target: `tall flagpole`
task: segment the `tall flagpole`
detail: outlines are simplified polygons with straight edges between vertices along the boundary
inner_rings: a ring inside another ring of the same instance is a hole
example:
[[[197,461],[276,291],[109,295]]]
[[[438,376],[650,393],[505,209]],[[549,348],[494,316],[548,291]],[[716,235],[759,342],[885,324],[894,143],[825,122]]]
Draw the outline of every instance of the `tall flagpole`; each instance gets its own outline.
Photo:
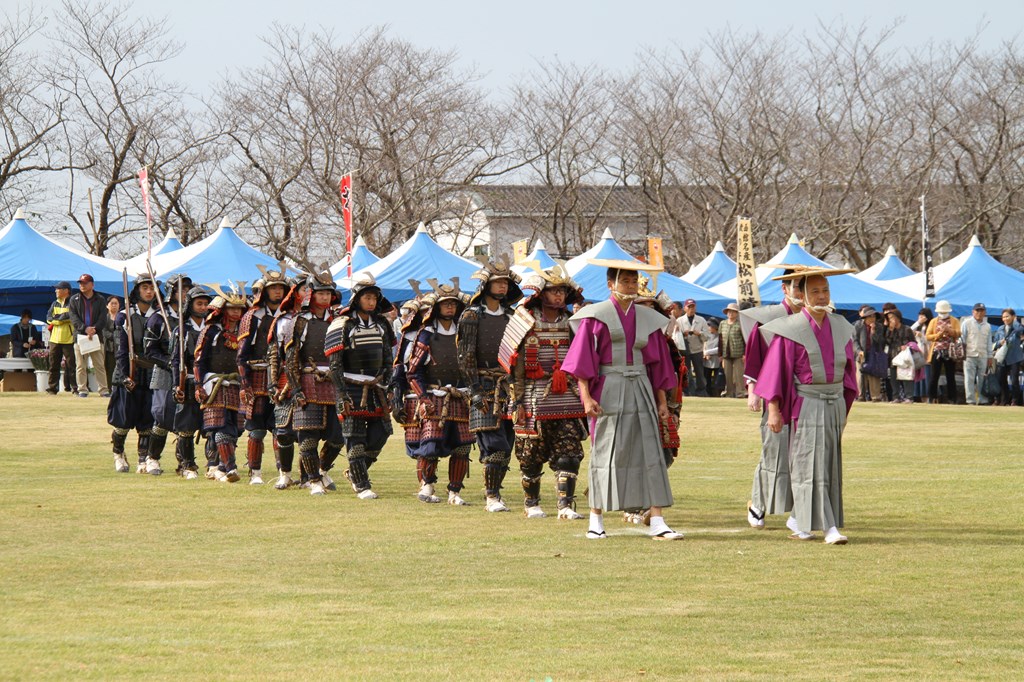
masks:
[[[142,193],[143,205],[147,223],[147,261],[151,259],[152,255],[152,225],[150,203],[150,185],[148,175],[148,166],[145,166],[138,171],[138,179]]]
[[[930,246],[930,240],[929,229],[926,216],[925,201],[925,197],[923,194],[920,198],[921,228],[922,230],[922,270],[925,275],[925,287],[923,304],[930,298],[934,298],[936,294],[935,287],[932,256]]]
[[[352,195],[352,177],[353,173],[349,172],[342,176],[339,187],[341,199],[343,221],[345,229],[346,239],[346,251],[348,256],[347,273],[348,278],[351,279],[352,275],[352,251],[353,247],[352,232],[353,196]]]

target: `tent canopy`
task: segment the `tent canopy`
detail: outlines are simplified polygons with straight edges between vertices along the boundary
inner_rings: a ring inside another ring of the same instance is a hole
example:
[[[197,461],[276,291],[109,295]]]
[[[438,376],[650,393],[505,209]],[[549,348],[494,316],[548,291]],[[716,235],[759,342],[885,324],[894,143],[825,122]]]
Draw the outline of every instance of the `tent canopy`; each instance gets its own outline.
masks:
[[[607,268],[588,264],[588,259],[623,259],[636,262],[641,262],[619,246],[609,229],[606,229],[598,243],[586,252],[568,261],[566,265],[570,275],[583,287],[584,297],[590,301],[600,301],[608,297],[607,276]],[[663,290],[671,299],[679,301],[692,297],[700,308],[717,308],[727,302],[729,299],[670,274],[663,272],[657,275],[656,285],[658,290]]]
[[[833,303],[838,311],[857,311],[861,305],[868,304],[880,309],[885,302],[893,302],[905,316],[915,315],[920,306],[919,302],[857,278],[849,273],[828,278]],[[795,264],[834,267],[813,256],[800,245],[797,237],[794,233],[784,248],[755,271],[762,303],[780,303],[783,297],[780,282],[771,279],[782,274],[783,270],[773,266],[779,264]],[[712,288],[714,292],[736,298],[737,292],[736,277]]]
[[[737,275],[737,266],[735,261],[728,256],[721,241],[717,241],[712,252],[699,263],[693,266],[681,279],[708,289],[731,279],[735,279]]]
[[[937,300],[948,300],[953,308],[953,315],[958,317],[970,315],[974,304],[980,302],[985,304],[989,316],[997,317],[1003,308],[1012,308],[1018,312],[1024,309],[1024,274],[999,262],[988,253],[975,234],[966,249],[955,257],[935,267],[933,271],[935,283],[936,297],[927,299],[927,305],[932,306]],[[901,278],[877,282],[882,286],[898,294],[910,297],[920,304],[925,301],[925,273],[917,273]]]
[[[542,240],[538,239],[532,252],[529,253],[522,264],[517,264],[512,266],[512,270],[521,275],[525,275],[531,269],[524,264],[531,261],[537,261],[543,269],[550,268],[558,263],[548,254]]]
[[[381,259],[370,251],[362,235],[358,235],[351,254],[352,268],[352,273],[361,272]],[[349,254],[345,254],[330,270],[332,276],[336,279],[347,276],[349,259]]]
[[[473,292],[478,282],[470,277],[482,267],[479,263],[457,256],[437,244],[429,235],[425,226],[421,223],[412,237],[390,254],[367,267],[353,272],[368,272],[375,278],[385,297],[394,302],[408,300],[415,295],[408,279],[420,280],[422,290],[429,290],[428,279],[435,278],[440,283],[446,283],[456,276],[463,291]],[[346,278],[335,277],[341,287],[350,286],[350,281]]]
[[[173,228],[169,228],[163,240],[153,247],[152,254],[154,258],[159,255],[170,253],[184,248],[174,232]],[[125,260],[124,265],[130,273],[134,273],[144,271],[148,253],[144,250],[141,254]]]
[[[913,270],[900,259],[892,245],[890,245],[882,259],[874,265],[854,275],[858,278],[868,282],[877,282],[901,278],[914,274]]]
[[[182,273],[188,275],[195,284],[214,283],[225,284],[229,281],[243,281],[250,283],[262,276],[256,265],[262,265],[269,268],[277,268],[277,260],[253,248],[238,236],[229,220],[225,217],[216,231],[204,239],[181,249],[154,256],[152,265],[158,277],[164,279],[173,274]],[[144,260],[140,268],[145,269]]]
[[[61,244],[37,232],[26,221],[24,212],[19,209],[10,223],[0,231],[0,312],[17,315],[25,308],[31,309],[35,318],[44,318],[49,305],[54,299],[54,284],[65,279],[75,288],[76,279],[87,273],[94,277],[96,290],[106,294],[122,294],[122,275],[118,262],[83,253]]]

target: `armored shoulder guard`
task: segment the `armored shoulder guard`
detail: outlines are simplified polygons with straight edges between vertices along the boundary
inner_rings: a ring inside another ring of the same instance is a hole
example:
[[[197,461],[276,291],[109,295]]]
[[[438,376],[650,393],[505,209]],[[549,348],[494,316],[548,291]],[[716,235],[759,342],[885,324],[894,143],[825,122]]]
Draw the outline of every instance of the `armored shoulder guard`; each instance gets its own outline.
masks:
[[[499,348],[498,362],[507,372],[511,372],[516,363],[519,346],[528,333],[534,328],[536,321],[531,312],[524,306],[520,306],[510,318]]]

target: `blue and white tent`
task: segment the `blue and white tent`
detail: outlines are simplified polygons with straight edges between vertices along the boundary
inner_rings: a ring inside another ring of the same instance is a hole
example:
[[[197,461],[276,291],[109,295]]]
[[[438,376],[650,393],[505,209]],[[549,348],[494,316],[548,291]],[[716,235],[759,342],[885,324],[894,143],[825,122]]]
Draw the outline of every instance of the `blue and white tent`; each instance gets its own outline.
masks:
[[[948,300],[953,308],[953,315],[959,317],[970,315],[974,304],[980,302],[985,304],[989,316],[997,317],[1003,308],[1012,308],[1019,313],[1024,312],[1024,274],[999,262],[985,250],[977,236],[973,236],[965,250],[953,258],[935,267],[933,271],[935,281],[936,297],[925,300],[925,273],[917,273],[906,277],[878,282],[882,286],[898,294],[913,298],[920,305],[923,301],[931,308],[937,300]]]
[[[717,241],[712,252],[699,263],[693,266],[681,279],[706,288],[710,288],[729,280],[737,277],[737,266],[735,261],[728,256],[721,241]]]
[[[522,263],[527,263],[533,261],[537,261],[541,268],[550,268],[558,263],[548,254],[542,240],[538,239],[533,250],[526,257]],[[512,270],[523,276],[532,269],[523,264],[512,265]]]
[[[906,317],[916,314],[920,307],[919,301],[857,278],[850,274],[829,277],[829,282],[833,304],[838,311],[855,312],[865,303],[878,309],[886,302],[894,303]],[[835,267],[813,256],[802,247],[794,233],[784,248],[755,271],[762,303],[780,303],[783,297],[781,283],[771,279],[782,274],[783,270],[773,266],[779,264],[809,265],[824,267]],[[734,301],[737,295],[736,278],[711,288],[718,294],[730,296]]]
[[[37,232],[26,221],[24,212],[19,209],[10,223],[0,231],[0,312],[17,315],[25,308],[31,309],[35,318],[44,318],[49,305],[54,299],[54,286],[58,281],[67,280],[74,289],[76,280],[84,273],[94,277],[96,290],[106,294],[120,294],[122,290],[122,274],[118,262],[81,252],[61,244]]]
[[[425,226],[421,223],[412,237],[390,254],[365,268],[353,271],[354,275],[360,272],[368,272],[375,278],[385,297],[394,302],[408,300],[415,295],[408,279],[420,280],[422,291],[430,291],[427,279],[434,278],[441,284],[450,282],[453,277],[458,277],[461,289],[466,292],[474,292],[479,281],[471,279],[472,275],[481,268],[481,264],[459,256],[441,247],[430,237]],[[349,279],[336,277],[340,287],[345,288],[349,286]]]
[[[606,229],[598,243],[589,250],[567,262],[566,268],[575,281],[583,287],[584,297],[589,301],[600,301],[608,297],[607,268],[587,264],[588,259],[623,259],[637,262],[641,262],[618,245],[609,229]],[[665,272],[657,274],[656,286],[658,290],[663,290],[672,300],[681,301],[692,298],[696,301],[699,309],[717,309],[730,300],[720,295]]]
[[[174,232],[173,228],[169,228],[163,240],[153,247],[152,254],[154,261],[154,267],[156,267],[155,262],[156,256],[170,253],[185,248],[179,240]],[[124,266],[131,273],[137,273],[145,270],[145,265],[148,254],[145,252],[124,261]]]
[[[370,251],[362,235],[359,235],[354,243],[351,257],[353,273],[362,272],[381,259]],[[349,255],[345,254],[330,270],[331,274],[336,280],[343,277],[347,277],[348,271]]]
[[[276,259],[259,251],[248,244],[235,232],[233,224],[225,217],[216,231],[205,239],[180,249],[153,257],[153,267],[160,280],[179,272],[188,275],[195,284],[214,283],[225,284],[240,281],[250,283],[262,276],[256,265],[276,269],[278,264]],[[145,269],[144,259],[140,268]]]
[[[890,245],[882,259],[874,265],[854,275],[863,281],[875,283],[882,281],[891,280],[913,275],[915,272],[900,259],[892,245]]]

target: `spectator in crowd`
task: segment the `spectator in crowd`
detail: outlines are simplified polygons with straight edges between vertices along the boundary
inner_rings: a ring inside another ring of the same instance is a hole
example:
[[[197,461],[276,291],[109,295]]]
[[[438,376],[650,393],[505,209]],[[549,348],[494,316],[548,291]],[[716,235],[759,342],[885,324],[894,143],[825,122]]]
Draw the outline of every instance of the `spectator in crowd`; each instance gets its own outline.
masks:
[[[927,358],[930,351],[930,345],[926,337],[926,330],[929,323],[933,318],[933,313],[929,308],[925,307],[920,310],[916,321],[910,326],[916,337],[916,342],[922,354]],[[915,400],[919,402],[923,402],[927,400],[928,394],[928,387],[930,376],[930,365],[926,363],[923,372],[923,378],[919,377],[915,382],[914,393]]]
[[[87,397],[89,392],[88,371],[88,364],[91,359],[101,397],[109,397],[110,393],[106,373],[105,355],[102,343],[106,336],[111,335],[112,325],[107,324],[106,298],[94,290],[94,278],[89,274],[82,274],[78,281],[79,292],[70,297],[69,311],[73,329],[75,342],[74,348],[77,371],[77,382],[79,389],[79,397]],[[94,351],[83,353],[79,344],[85,340],[98,340],[101,345]]]
[[[859,359],[864,350],[860,345],[860,340],[865,323],[864,319],[866,310],[872,307],[868,305],[861,305],[858,311],[858,319],[854,324],[854,329],[853,342],[856,361],[855,366],[859,400],[863,402],[867,399],[861,369],[861,363]]]
[[[21,312],[20,321],[10,327],[12,356],[16,358],[26,358],[29,351],[43,348],[43,341],[41,332],[32,322],[32,310],[26,309]]]
[[[57,395],[62,361],[64,362],[64,389],[68,392],[77,392],[78,387],[75,383],[76,368],[74,350],[74,335],[69,311],[70,283],[62,280],[55,287],[56,300],[51,304],[47,314],[47,322],[51,328],[49,343],[49,360],[50,366],[47,393]]]
[[[902,323],[902,315],[898,309],[893,308],[885,313],[886,328],[884,330],[885,345],[889,362],[889,379],[892,391],[891,403],[913,403],[913,379],[903,380],[898,378],[897,367],[892,364],[893,359],[912,344],[916,345],[913,331]]]
[[[872,352],[882,352],[884,348],[884,334],[878,322],[879,315],[873,307],[868,306],[860,311],[862,326],[855,331],[853,341],[857,360],[857,364],[861,371],[862,383],[859,388],[861,399],[876,402],[882,402],[881,379],[879,375],[864,371],[864,365],[868,362]]]
[[[881,379],[882,388],[882,392],[885,401],[895,402],[897,397],[894,393],[894,387],[891,383],[890,376],[890,372],[888,370]],[[895,304],[891,302],[887,302],[883,304],[879,321],[883,337],[888,329],[888,320],[887,316],[889,312],[897,309]]]
[[[950,358],[950,346],[961,337],[961,330],[959,320],[951,316],[952,308],[950,303],[945,300],[939,300],[936,305],[935,311],[936,317],[930,321],[926,330],[926,338],[931,345],[928,359],[931,369],[928,398],[930,403],[935,403],[938,399],[938,386],[940,374],[944,371],[946,378],[946,397],[949,404],[956,404],[955,361]]]
[[[983,376],[992,369],[992,354],[991,327],[986,318],[986,306],[982,303],[978,303],[973,306],[972,316],[963,320],[961,324],[961,337],[965,346],[964,377],[966,400],[967,405],[980,404],[989,404],[989,398],[982,393]]]
[[[708,388],[709,395],[714,396],[719,395],[721,391],[719,387],[722,382],[721,377],[722,369],[720,351],[719,323],[717,319],[712,318],[708,320],[709,337],[704,346],[704,367],[705,383]]]
[[[719,349],[725,375],[726,387],[723,396],[733,398],[746,398],[745,383],[743,377],[743,359],[745,352],[745,343],[739,319],[739,306],[735,303],[729,303],[722,311],[728,317],[719,325]]]
[[[1005,346],[1005,354],[999,362],[999,381],[1002,393],[1001,398],[1001,405],[1022,405],[1019,377],[1020,364],[1024,358],[1024,352],[1021,347],[1024,330],[1016,319],[1015,311],[1011,308],[1003,309],[1002,316],[1003,324],[993,333],[993,341],[997,359],[1004,353],[999,350]]]
[[[702,396],[707,395],[703,371],[703,346],[708,337],[708,331],[706,319],[696,314],[696,301],[688,298],[683,304],[683,314],[676,319],[677,324],[675,334],[673,338],[680,350],[684,355],[690,380],[688,386],[688,395]]]
[[[116,360],[115,355],[116,347],[115,349],[114,321],[120,311],[120,302],[117,297],[112,296],[106,300],[106,324],[107,332],[104,336],[103,342],[105,367],[106,385],[111,386],[114,369]]]

